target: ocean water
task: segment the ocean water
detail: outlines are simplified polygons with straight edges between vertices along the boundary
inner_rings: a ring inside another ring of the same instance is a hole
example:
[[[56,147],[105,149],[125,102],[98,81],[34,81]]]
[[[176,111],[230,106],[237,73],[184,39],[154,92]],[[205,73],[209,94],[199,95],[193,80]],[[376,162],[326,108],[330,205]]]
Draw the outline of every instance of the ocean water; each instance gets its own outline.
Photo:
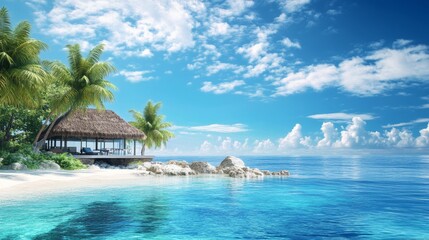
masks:
[[[292,175],[288,178],[270,177],[260,180],[233,179],[225,177],[162,177],[162,184],[150,186],[137,184],[119,188],[87,189],[17,200],[0,201],[0,239],[429,239],[429,156],[387,157],[242,157],[249,166],[271,170],[288,169]],[[218,165],[222,157],[182,157],[188,161],[203,160]],[[172,158],[159,158],[158,162]]]

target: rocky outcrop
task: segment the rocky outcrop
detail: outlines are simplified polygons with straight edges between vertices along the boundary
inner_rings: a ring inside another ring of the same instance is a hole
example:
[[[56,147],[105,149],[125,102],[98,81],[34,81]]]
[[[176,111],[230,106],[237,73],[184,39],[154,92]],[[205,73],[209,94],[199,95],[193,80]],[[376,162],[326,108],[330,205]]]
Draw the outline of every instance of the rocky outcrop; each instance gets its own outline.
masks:
[[[198,174],[212,174],[216,173],[216,169],[214,166],[207,162],[192,162],[189,166],[190,168]]]
[[[47,160],[43,161],[42,161],[39,167],[40,170],[60,170],[61,168],[58,164],[53,161]]]
[[[289,172],[285,170],[277,172],[271,172],[267,170],[260,170],[256,168],[252,168],[245,166],[245,163],[239,158],[231,156],[227,156],[220,164],[217,168],[207,162],[198,161],[190,164],[185,161],[171,160],[167,162],[145,162],[141,164],[131,164],[127,166],[112,166],[103,162],[98,162],[94,165],[90,165],[89,169],[98,169],[102,168],[109,169],[132,169],[137,170],[140,175],[156,175],[179,176],[186,176],[200,174],[220,174],[235,178],[261,178],[265,176],[288,176]]]
[[[241,168],[245,167],[244,161],[239,158],[232,156],[227,156],[220,164],[218,168],[218,169],[235,168]]]
[[[271,176],[287,176],[289,175],[288,171],[284,170],[283,170],[279,172],[271,172],[267,170],[262,171],[256,168],[253,169],[245,166],[244,161],[243,161],[239,158],[231,156],[227,156],[221,163],[217,168],[218,173],[221,173],[226,174],[231,177],[238,178],[260,178],[266,176],[264,175]]]

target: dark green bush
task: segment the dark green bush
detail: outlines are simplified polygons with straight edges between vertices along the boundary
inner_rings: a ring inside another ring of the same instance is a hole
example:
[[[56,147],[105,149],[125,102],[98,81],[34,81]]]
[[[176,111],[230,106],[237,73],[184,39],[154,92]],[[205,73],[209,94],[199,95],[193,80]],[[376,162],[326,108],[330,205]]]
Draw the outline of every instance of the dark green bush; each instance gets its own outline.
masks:
[[[67,154],[68,153],[59,154],[35,153],[32,149],[32,145],[25,145],[20,148],[14,152],[0,151],[0,158],[4,158],[0,165],[9,165],[18,162],[26,165],[30,169],[37,169],[40,167],[40,163],[45,160],[50,160],[56,162],[62,169],[71,170],[83,169],[83,168],[87,167],[77,159],[72,156]]]

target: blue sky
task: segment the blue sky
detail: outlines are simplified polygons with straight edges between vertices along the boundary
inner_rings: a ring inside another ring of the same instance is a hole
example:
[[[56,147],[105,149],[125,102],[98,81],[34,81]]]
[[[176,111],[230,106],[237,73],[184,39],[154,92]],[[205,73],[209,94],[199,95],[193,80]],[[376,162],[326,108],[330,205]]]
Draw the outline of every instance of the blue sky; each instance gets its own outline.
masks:
[[[116,101],[106,105],[127,120],[132,120],[129,109],[142,110],[148,100],[163,102],[162,114],[172,123],[176,138],[170,141],[167,147],[150,152],[156,154],[198,155],[253,154],[310,154],[389,153],[412,154],[427,153],[429,145],[429,39],[425,25],[429,21],[427,1],[376,1],[370,0],[348,1],[309,0],[225,1],[153,1],[127,0],[114,2],[106,0],[89,1],[85,0],[2,0],[3,5],[7,7],[14,24],[22,20],[29,20],[33,25],[32,36],[49,44],[49,49],[42,54],[42,59],[66,61],[65,44],[80,43],[85,51],[99,43],[107,45],[103,60],[113,62],[118,72],[109,78],[120,89],[115,93]]]

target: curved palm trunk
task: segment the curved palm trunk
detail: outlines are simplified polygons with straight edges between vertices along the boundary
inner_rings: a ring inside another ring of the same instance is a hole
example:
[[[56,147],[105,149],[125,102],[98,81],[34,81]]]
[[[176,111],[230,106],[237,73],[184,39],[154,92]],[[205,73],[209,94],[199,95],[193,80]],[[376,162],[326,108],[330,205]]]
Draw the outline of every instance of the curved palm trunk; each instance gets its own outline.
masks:
[[[145,152],[145,147],[146,149],[144,141],[142,144],[141,155],[144,156]]]
[[[53,127],[58,120],[62,115],[60,115],[56,117],[52,122],[46,132],[42,140],[38,141],[35,146],[34,149],[35,151],[39,151],[41,147],[42,147],[50,133]]]
[[[38,146],[37,148],[39,138],[40,138],[42,132],[46,129],[47,123],[52,116],[53,113],[51,112],[45,120],[38,132],[33,142],[33,151],[38,151]]]

